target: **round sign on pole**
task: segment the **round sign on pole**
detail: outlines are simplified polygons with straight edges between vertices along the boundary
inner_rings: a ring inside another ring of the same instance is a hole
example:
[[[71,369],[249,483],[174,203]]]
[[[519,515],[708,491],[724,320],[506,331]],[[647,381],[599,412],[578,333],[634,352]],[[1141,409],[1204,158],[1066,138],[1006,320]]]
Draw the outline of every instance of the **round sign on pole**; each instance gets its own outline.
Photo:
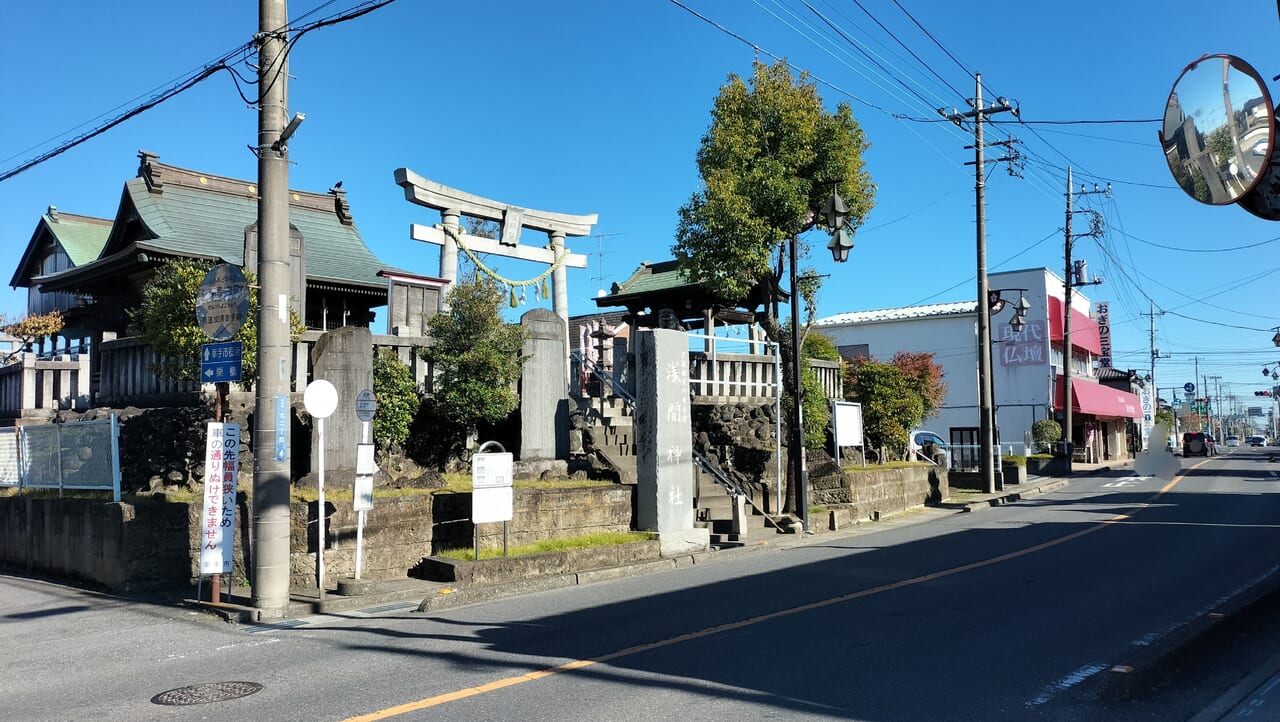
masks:
[[[1183,388],[1185,392],[1189,394],[1194,393],[1195,389],[1195,385],[1189,382],[1185,383]]]
[[[355,409],[357,418],[362,422],[368,422],[372,420],[376,412],[377,406],[376,395],[370,390],[366,389],[359,392],[356,399]]]
[[[202,282],[197,295],[196,306],[196,321],[204,334],[215,341],[226,341],[232,339],[240,330],[249,312],[249,289],[247,280],[239,267],[224,263],[216,266],[208,272]]]
[[[319,379],[309,383],[304,392],[304,407],[312,417],[323,419],[329,417],[337,407],[338,395],[336,389],[328,380]]]

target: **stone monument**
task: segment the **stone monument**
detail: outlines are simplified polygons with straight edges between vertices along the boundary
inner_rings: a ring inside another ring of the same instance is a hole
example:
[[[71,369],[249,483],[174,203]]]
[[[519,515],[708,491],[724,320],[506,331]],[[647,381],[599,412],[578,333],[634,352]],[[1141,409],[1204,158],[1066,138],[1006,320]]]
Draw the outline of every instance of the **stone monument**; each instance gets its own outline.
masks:
[[[636,385],[635,434],[637,461],[637,525],[639,529],[657,533],[663,557],[709,549],[709,529],[694,527],[694,479],[689,377],[688,335],[679,331],[659,329],[637,331],[633,335]]]

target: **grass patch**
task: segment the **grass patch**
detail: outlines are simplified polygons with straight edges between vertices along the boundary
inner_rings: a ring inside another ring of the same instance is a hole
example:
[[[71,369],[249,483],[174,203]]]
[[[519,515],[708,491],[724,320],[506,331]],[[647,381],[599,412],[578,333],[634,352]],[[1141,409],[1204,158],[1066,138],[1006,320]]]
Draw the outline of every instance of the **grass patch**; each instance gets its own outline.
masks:
[[[649,540],[653,536],[645,532],[601,532],[574,537],[549,539],[509,548],[509,556],[515,557],[570,549],[620,545]],[[473,548],[443,550],[435,556],[462,561],[473,561],[475,557]],[[480,549],[482,559],[502,558],[502,548],[486,546]]]
[[[820,514],[825,514],[829,513],[829,509],[822,505],[812,505],[808,508],[811,515]]]
[[[883,463],[868,464],[864,466],[858,464],[842,465],[842,471],[852,472],[888,470],[917,467],[922,466],[933,466],[932,463],[919,461],[888,461]]]

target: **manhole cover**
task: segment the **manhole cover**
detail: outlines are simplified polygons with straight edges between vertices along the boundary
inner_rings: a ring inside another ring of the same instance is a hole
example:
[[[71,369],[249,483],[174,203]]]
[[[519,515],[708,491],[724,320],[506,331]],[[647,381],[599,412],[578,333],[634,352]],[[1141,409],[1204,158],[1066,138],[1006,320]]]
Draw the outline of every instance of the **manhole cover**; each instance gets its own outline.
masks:
[[[153,704],[175,706],[192,705],[224,701],[240,698],[253,694],[263,689],[263,684],[241,681],[218,682],[195,685],[174,689],[157,694],[151,700]]]

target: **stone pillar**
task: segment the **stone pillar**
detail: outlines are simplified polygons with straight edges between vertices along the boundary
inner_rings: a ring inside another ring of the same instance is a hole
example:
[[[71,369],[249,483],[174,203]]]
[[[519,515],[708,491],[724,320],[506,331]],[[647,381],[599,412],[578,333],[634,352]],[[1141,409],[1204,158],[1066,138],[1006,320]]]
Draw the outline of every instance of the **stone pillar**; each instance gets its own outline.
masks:
[[[636,386],[635,437],[637,456],[637,527],[657,533],[664,557],[709,549],[709,529],[694,529],[694,480],[688,363],[688,336],[672,329],[636,330],[632,338],[636,360]]]
[[[448,281],[451,289],[457,282],[457,262],[458,246],[453,237],[446,230],[444,242],[441,247],[440,256],[440,277]],[[442,210],[442,225],[453,228],[453,232],[462,233],[460,222],[460,211],[453,209]],[[444,293],[440,298],[440,312],[446,312],[450,310]]]
[[[556,314],[567,322],[569,314],[568,310],[567,277],[566,267],[565,263],[559,263],[552,272],[553,306]],[[559,258],[565,252],[564,245],[565,234],[561,231],[553,231],[549,233],[551,249],[553,254],[553,258]]]
[[[569,442],[568,399],[565,382],[568,372],[567,357],[564,352],[567,330],[562,319],[555,313],[546,309],[533,309],[521,316],[521,323],[528,333],[521,353],[526,357],[522,371],[520,404],[521,428],[520,460],[524,461],[538,459],[567,459]]]
[[[561,318],[564,329],[564,342],[562,350],[563,355],[567,358],[570,352],[568,336],[568,320],[569,316],[568,305],[567,280],[566,264],[562,262],[554,267],[552,274],[552,285],[553,307],[557,315]],[[564,247],[565,234],[561,231],[551,231],[549,235],[553,259],[557,259],[568,251]],[[568,381],[568,369],[566,365],[566,381]]]
[[[343,327],[326,333],[320,337],[312,351],[313,380],[322,379],[332,382],[338,393],[338,402],[335,412],[325,420],[325,453],[326,479],[331,471],[346,470],[353,476],[356,463],[356,447],[361,439],[361,423],[355,413],[356,398],[361,390],[372,389],[372,339],[370,329],[358,327]],[[313,424],[311,466],[313,473],[318,471],[318,457],[317,430]]]

